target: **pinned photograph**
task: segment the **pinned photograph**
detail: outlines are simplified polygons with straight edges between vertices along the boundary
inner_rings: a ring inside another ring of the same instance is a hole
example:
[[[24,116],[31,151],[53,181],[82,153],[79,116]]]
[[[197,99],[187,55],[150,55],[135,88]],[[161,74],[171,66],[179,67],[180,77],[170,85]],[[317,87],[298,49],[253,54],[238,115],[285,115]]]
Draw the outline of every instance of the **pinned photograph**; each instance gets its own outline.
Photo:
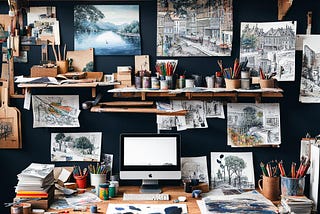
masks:
[[[255,184],[254,172],[252,152],[211,152],[211,187],[215,189],[221,189],[224,194],[234,189],[236,190],[240,190],[255,189]]]
[[[261,103],[257,104],[245,103],[228,103],[227,108],[227,129],[228,145],[235,147],[250,147],[272,145],[281,145],[280,119],[280,110],[279,103]]]
[[[87,133],[51,133],[51,161],[86,161],[99,162],[100,160],[101,149],[102,137],[102,132],[89,132]]]
[[[260,73],[260,69],[268,76],[272,74],[278,81],[295,81],[295,56],[296,34],[296,21],[282,21],[280,22],[241,22],[240,49],[240,62],[248,61],[247,66],[250,70],[250,75],[253,77],[259,77]]]

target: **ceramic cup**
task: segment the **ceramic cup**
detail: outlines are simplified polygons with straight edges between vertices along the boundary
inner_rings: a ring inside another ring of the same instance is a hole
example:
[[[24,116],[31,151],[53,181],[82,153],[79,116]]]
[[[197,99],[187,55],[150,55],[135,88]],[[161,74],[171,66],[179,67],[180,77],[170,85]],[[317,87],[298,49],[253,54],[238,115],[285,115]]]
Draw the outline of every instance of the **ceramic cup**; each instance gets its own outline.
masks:
[[[263,178],[258,181],[258,185],[261,192],[265,197],[272,201],[274,201],[279,200],[280,196],[280,177],[273,177],[263,176]]]

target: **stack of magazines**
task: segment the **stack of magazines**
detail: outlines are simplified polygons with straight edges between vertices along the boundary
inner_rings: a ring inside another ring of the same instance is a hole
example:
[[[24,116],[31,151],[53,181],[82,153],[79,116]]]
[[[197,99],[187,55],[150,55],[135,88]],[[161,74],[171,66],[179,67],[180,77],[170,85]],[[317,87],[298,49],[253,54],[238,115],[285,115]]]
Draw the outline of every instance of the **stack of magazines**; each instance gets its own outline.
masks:
[[[54,196],[54,164],[45,164],[31,163],[27,168],[17,175],[18,179],[18,183],[15,189],[16,194],[16,198],[32,198],[47,199]]]
[[[309,199],[305,196],[282,196],[281,200],[281,204],[286,211],[290,213],[309,214],[311,213],[312,209],[313,201]]]

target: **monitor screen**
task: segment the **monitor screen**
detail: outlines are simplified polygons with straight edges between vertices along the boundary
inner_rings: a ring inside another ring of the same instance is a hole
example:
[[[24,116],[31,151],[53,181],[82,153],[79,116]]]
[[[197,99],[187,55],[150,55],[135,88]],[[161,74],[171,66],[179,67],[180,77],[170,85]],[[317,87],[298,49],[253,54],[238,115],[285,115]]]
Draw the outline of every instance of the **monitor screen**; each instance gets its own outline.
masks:
[[[175,133],[169,134],[138,133],[125,133],[120,135],[120,179],[140,179],[144,182],[152,180],[156,180],[163,179],[161,180],[181,179],[181,161],[180,163],[181,153],[180,149],[181,145],[180,135]]]

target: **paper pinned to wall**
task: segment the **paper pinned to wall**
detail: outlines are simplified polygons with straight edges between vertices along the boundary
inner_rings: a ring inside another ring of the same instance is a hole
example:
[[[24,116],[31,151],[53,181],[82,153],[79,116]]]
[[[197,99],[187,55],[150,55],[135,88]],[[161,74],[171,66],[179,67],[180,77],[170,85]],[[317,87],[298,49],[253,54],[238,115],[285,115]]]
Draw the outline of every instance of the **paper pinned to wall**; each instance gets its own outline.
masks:
[[[181,170],[182,172],[181,179],[199,179],[199,182],[204,182],[208,184],[209,186],[209,181],[207,164],[207,160],[206,156],[201,156],[199,157],[182,157],[181,160]]]

